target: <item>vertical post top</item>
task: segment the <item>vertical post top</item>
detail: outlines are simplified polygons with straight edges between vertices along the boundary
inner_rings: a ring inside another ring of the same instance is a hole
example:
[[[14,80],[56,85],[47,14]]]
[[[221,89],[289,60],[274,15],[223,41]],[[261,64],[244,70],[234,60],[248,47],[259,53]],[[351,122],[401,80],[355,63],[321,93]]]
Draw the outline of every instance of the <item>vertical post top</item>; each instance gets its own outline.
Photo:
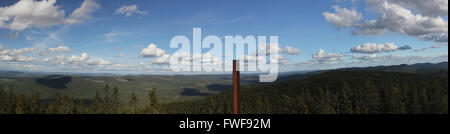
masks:
[[[233,71],[240,71],[239,65],[240,67],[239,63],[239,60],[233,60]]]

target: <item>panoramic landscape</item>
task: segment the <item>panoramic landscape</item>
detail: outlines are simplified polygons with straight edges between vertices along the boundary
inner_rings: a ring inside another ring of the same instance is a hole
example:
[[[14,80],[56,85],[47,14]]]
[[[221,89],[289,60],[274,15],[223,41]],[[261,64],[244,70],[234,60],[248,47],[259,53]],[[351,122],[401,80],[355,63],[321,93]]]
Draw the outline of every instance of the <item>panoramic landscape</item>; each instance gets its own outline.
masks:
[[[8,0],[0,2],[0,114],[284,114],[448,114],[448,0],[340,0],[320,1],[274,0],[248,1],[195,1],[173,0],[164,1],[112,0]]]

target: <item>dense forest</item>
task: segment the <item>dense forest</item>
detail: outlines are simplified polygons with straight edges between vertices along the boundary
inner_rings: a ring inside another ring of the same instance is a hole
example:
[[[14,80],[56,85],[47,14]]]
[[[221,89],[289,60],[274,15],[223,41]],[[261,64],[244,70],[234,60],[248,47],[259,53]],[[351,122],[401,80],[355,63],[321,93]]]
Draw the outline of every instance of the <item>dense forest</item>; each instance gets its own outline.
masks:
[[[250,114],[431,114],[448,114],[448,75],[442,76],[390,72],[335,70],[321,73],[304,78],[283,81],[279,82],[241,87],[241,113]],[[30,96],[14,94],[12,87],[8,88],[0,87],[0,114],[161,114],[210,114],[214,113],[225,114],[232,113],[232,91],[228,90],[199,100],[182,102],[176,102],[163,105],[156,96],[156,86],[148,91],[148,100],[139,100],[133,92],[127,100],[120,100],[119,89],[115,86],[111,89],[108,84],[93,96],[92,100],[87,104],[81,100],[75,99],[66,94],[58,94],[50,100],[40,100],[39,93],[35,92]]]
[[[101,92],[97,91],[94,97],[87,103],[82,100],[78,100],[71,97],[67,94],[58,94],[50,100],[44,100],[40,99],[39,92],[35,92],[30,96],[22,95],[17,95],[13,92],[13,88],[11,86],[7,91],[2,87],[0,85],[0,114],[160,114],[162,107],[162,103],[158,101],[156,94],[156,87],[154,87],[150,90],[148,90],[148,99],[143,101],[149,101],[144,105],[140,105],[141,101],[133,91],[128,100],[121,100],[120,98],[119,89],[115,85],[112,90],[107,83]]]
[[[403,73],[374,71],[330,71],[305,78],[273,83],[264,85],[248,86],[242,87],[241,92],[241,113],[250,114],[356,114],[448,114],[448,75],[441,77]],[[195,101],[173,103],[165,105],[164,110],[167,113],[232,113],[232,91],[225,91],[225,92],[211,96],[201,100]]]

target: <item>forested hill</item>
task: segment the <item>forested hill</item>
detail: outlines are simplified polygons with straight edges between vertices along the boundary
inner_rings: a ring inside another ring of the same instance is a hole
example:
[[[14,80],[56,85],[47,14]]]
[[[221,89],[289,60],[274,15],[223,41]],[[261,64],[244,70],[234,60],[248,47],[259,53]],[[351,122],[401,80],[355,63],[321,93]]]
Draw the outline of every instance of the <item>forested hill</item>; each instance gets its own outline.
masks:
[[[395,72],[402,72],[407,73],[422,74],[440,76],[448,76],[448,62],[442,62],[440,63],[418,63],[410,65],[404,64],[399,65],[383,66],[368,67],[356,68],[350,68],[336,69],[339,70],[357,70],[372,71],[376,71]]]
[[[298,79],[279,82],[263,85],[247,86],[241,87],[241,113],[270,113],[281,114],[290,113],[294,114],[313,113],[329,114],[327,113],[348,114],[359,113],[364,114],[369,113],[373,114],[388,113],[408,113],[415,114],[419,113],[448,114],[448,75],[442,77],[438,77],[431,75],[422,75],[405,73],[378,71],[344,70],[336,70],[318,74],[305,78]],[[163,107],[166,113],[232,113],[232,91],[228,90],[218,94],[196,101],[179,102],[167,104]]]

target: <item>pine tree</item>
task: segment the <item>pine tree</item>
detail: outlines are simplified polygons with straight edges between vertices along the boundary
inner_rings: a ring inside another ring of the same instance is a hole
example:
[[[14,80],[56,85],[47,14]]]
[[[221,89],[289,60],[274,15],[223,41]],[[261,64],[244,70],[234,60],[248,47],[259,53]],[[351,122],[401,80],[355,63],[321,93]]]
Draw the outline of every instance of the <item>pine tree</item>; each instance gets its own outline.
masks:
[[[348,84],[349,83],[344,82],[341,89],[341,93],[340,91],[338,95],[339,97],[338,112],[342,114],[352,114],[353,112],[353,107],[351,99],[352,95],[352,92]]]
[[[25,114],[26,109],[25,105],[26,107],[25,103],[26,105],[26,96],[22,94],[23,95],[20,95],[17,99],[16,103],[15,112],[17,114]]]
[[[109,91],[109,85],[107,82],[104,88],[104,93],[103,100],[102,104],[103,102],[103,106],[102,108],[104,113],[109,114],[110,114],[112,110],[111,95]]]
[[[39,97],[39,92],[35,92],[32,94],[30,108],[32,114],[37,114],[42,113],[40,96]]]
[[[7,114],[7,105],[8,101],[7,97],[7,93],[4,91],[3,86],[0,85],[0,114]]]
[[[447,95],[443,95],[443,97],[441,97],[441,104],[440,102],[441,106],[441,110],[443,111],[440,111],[440,114],[448,114],[448,96]]]
[[[121,113],[120,110],[122,106],[122,103],[120,99],[119,91],[117,86],[114,86],[112,97],[112,101],[113,105],[112,110],[113,108],[113,113],[115,113],[116,114]]]
[[[147,111],[153,114],[156,114],[160,112],[160,103],[159,103],[157,98],[156,91],[157,90],[155,86],[153,86],[151,90],[150,89],[148,94],[149,100],[149,106]]]
[[[58,113],[63,114],[70,114],[74,112],[73,108],[74,106],[74,104],[72,100],[68,95],[67,93],[64,93],[62,97],[61,96],[59,111]]]
[[[94,101],[91,107],[91,113],[98,114],[99,114],[103,113],[102,106],[102,100],[101,100],[99,92],[97,91],[95,96],[93,100],[94,100]]]
[[[12,114],[16,113],[15,108],[16,110],[16,104],[17,100],[16,96],[13,91],[12,87],[10,87],[10,89],[8,91],[7,107],[6,110],[7,108],[7,112],[8,114]]]
[[[414,89],[410,89],[413,91],[410,91],[410,95],[409,99],[410,101],[408,109],[410,110],[408,110],[409,112],[407,113],[412,114],[420,114],[421,112],[421,108],[420,101],[417,89],[416,88],[412,88]]]
[[[380,93],[375,84],[369,81],[366,81],[365,84],[365,90],[367,90],[367,93],[365,103],[365,107],[367,107],[369,113],[371,113],[375,114],[380,113]]]
[[[84,104],[82,100],[80,99],[77,105],[77,109],[76,107],[77,111],[76,113],[79,114],[85,114],[86,113]]]
[[[138,100],[135,92],[132,92],[132,94],[129,101],[129,105],[132,107],[130,109],[132,114],[136,114],[138,111],[137,112],[138,106],[137,108]]]
[[[308,109],[308,106],[306,102],[307,102],[306,99],[304,92],[301,92],[301,94],[299,98],[298,97],[299,103],[298,101],[299,107],[298,113],[299,112],[301,114],[308,114],[310,113]]]
[[[323,114],[329,114],[331,112],[330,109],[330,108],[326,100],[326,98],[323,89],[319,87],[314,92],[314,105],[312,105],[312,109],[311,111],[312,113]]]
[[[60,99],[61,101],[60,97],[61,98],[59,93],[56,93],[56,94],[52,99],[50,103],[49,102],[48,106],[46,110],[46,113],[53,114],[58,114],[59,111],[60,113],[60,101],[61,103]]]

